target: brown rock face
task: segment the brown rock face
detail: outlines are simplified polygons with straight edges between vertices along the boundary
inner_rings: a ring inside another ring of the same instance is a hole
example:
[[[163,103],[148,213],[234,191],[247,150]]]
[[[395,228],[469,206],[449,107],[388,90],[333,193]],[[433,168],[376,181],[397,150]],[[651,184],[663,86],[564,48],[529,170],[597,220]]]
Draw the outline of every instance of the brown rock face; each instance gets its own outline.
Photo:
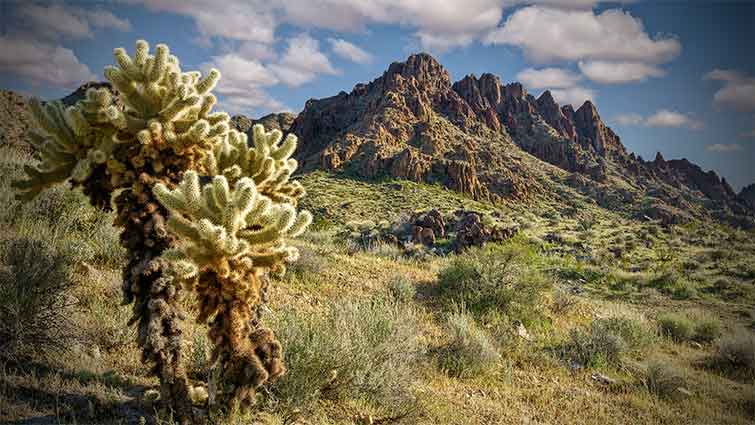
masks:
[[[385,175],[423,182],[438,183],[480,199],[496,196],[525,197],[527,193],[526,175],[512,175],[502,168],[501,172],[509,177],[508,184],[494,185],[491,180],[480,178],[497,164],[503,165],[518,162],[506,154],[515,146],[501,124],[495,107],[502,99],[501,85],[496,77],[486,73],[480,80],[472,76],[452,86],[449,74],[435,59],[425,53],[409,56],[408,61],[392,63],[382,76],[367,84],[357,84],[351,93],[342,92],[335,97],[308,101],[303,112],[296,119],[290,129],[304,141],[298,152],[298,159],[304,170],[319,168],[334,170],[347,168],[367,177]]]
[[[28,104],[26,98],[10,91],[0,91],[0,146],[12,146],[20,149],[29,150],[28,144],[24,140],[27,131],[33,120],[28,110]]]
[[[426,54],[411,55],[405,62],[395,62],[378,78],[367,84],[357,84],[350,93],[342,92],[333,97],[308,101],[303,112],[297,116],[290,128],[303,142],[298,151],[298,158],[305,171],[317,168],[332,170],[348,169],[365,177],[385,175],[421,182],[437,183],[480,199],[514,198],[521,199],[543,190],[534,167],[519,155],[520,149],[561,169],[588,177],[589,183],[578,185],[583,192],[594,194],[601,205],[617,205],[637,197],[610,187],[616,179],[671,204],[690,198],[690,192],[700,193],[712,200],[726,204],[726,208],[745,208],[727,183],[713,173],[706,173],[687,161],[665,161],[661,156],[651,163],[627,152],[620,139],[603,121],[595,105],[588,100],[576,110],[570,105],[560,106],[548,90],[536,99],[519,83],[504,84],[493,74],[469,75],[453,84],[447,71],[433,58]]]

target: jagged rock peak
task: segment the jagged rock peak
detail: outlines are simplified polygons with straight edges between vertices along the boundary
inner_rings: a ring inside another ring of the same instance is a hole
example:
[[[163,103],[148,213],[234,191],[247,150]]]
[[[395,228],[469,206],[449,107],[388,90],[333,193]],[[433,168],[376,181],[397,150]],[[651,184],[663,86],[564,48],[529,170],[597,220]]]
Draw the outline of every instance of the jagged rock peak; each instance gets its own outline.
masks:
[[[575,115],[581,118],[584,122],[591,121],[597,121],[601,120],[596,107],[590,100],[586,100],[582,106],[575,112]]]
[[[537,100],[538,105],[542,107],[555,107],[557,110],[559,106],[553,97],[550,90],[545,90]]]
[[[451,83],[449,74],[439,62],[428,53],[411,54],[405,62],[393,62],[385,73],[384,78],[389,81],[393,76],[398,74],[407,79],[413,77],[420,83],[433,82],[437,82],[450,87]]]
[[[501,88],[502,86],[499,77],[489,73],[483,73],[479,79],[474,74],[470,74],[453,84],[452,88],[457,93],[476,111],[480,111],[490,108],[495,108],[502,100]]]

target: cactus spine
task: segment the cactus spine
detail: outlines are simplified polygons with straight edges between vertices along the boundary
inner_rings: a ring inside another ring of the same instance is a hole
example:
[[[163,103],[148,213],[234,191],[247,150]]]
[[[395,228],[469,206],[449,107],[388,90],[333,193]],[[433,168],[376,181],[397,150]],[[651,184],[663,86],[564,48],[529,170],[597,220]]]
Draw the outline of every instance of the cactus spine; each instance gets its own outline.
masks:
[[[105,68],[105,75],[113,89],[89,89],[84,99],[66,109],[58,102],[45,103],[33,100],[31,109],[38,126],[29,134],[29,142],[36,148],[38,165],[26,168],[27,180],[14,182],[20,199],[29,199],[54,184],[69,181],[73,188],[81,188],[94,206],[107,210],[116,209],[115,225],[121,227],[121,244],[128,250],[128,261],[123,272],[124,302],[133,304],[132,323],[138,323],[138,339],[143,351],[143,360],[153,365],[161,384],[161,399],[182,422],[190,422],[193,416],[182,358],[181,322],[184,315],[179,304],[182,287],[189,287],[199,293],[203,321],[214,315],[211,332],[216,342],[216,353],[234,390],[224,400],[250,401],[249,393],[265,379],[282,373],[280,346],[269,331],[258,327],[256,310],[264,295],[265,271],[283,271],[283,262],[296,258],[296,252],[284,242],[302,231],[310,219],[309,213],[295,213],[296,200],[305,193],[299,183],[288,181],[297,164],[290,157],[297,144],[291,136],[280,144],[280,132],[267,133],[255,127],[253,147],[247,146],[246,135],[229,129],[229,115],[212,111],[217,99],[211,93],[221,74],[213,69],[203,78],[199,72],[183,72],[177,59],[165,45],[158,45],[151,54],[147,42],[139,40],[132,56],[121,48],[113,50],[117,65]],[[229,370],[237,367],[244,371],[235,374]],[[257,369],[255,379],[248,374]],[[258,354],[268,349],[268,356]]]

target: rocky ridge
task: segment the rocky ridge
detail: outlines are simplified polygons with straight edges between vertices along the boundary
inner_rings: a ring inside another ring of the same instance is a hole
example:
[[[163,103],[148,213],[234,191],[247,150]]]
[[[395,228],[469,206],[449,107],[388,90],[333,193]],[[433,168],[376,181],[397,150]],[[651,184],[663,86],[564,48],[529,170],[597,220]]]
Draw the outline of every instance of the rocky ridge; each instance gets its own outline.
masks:
[[[644,216],[660,215],[669,220],[684,221],[690,216],[711,215],[721,218],[737,217],[735,222],[751,221],[752,207],[712,170],[707,172],[685,159],[667,161],[660,155],[651,162],[627,151],[619,136],[604,123],[595,104],[587,101],[575,110],[571,105],[560,106],[548,90],[536,98],[517,82],[505,84],[494,74],[468,75],[453,84],[447,71],[431,56],[423,53],[410,56],[405,62],[393,62],[381,76],[366,84],[357,84],[350,93],[342,92],[333,97],[309,100],[290,126],[273,126],[297,134],[303,141],[297,156],[305,170],[321,169],[346,171],[368,178],[387,176],[422,182],[438,183],[478,199],[523,199],[548,191],[548,180],[562,180],[606,207],[625,210]],[[557,168],[542,167],[521,154],[521,150]],[[263,118],[268,121],[278,121],[277,114]],[[564,179],[557,169],[571,173]],[[289,113],[283,123],[291,122]]]

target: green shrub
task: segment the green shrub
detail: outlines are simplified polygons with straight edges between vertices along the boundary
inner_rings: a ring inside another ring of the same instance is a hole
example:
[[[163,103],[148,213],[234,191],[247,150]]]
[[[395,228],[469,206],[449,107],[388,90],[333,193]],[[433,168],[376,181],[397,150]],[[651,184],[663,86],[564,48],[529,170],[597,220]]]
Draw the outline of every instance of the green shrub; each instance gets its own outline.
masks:
[[[694,339],[699,342],[710,343],[721,335],[721,323],[717,318],[703,315],[696,318],[694,326]]]
[[[319,400],[328,399],[360,399],[377,406],[395,411],[404,409],[413,403],[412,384],[417,375],[419,362],[425,349],[419,337],[421,333],[415,311],[408,305],[380,298],[371,300],[340,300],[330,305],[324,313],[313,314],[299,309],[287,309],[275,318],[273,328],[285,348],[285,356],[288,372],[272,386],[267,401],[276,409],[304,409]]]
[[[612,317],[594,320],[588,327],[572,330],[568,341],[564,348],[564,356],[585,366],[597,367],[605,364],[619,364],[623,355],[633,351],[641,351],[653,341],[652,334],[638,321],[629,318],[619,317]]]
[[[404,276],[395,275],[389,283],[389,292],[394,299],[399,302],[408,302],[414,299],[416,292],[416,287],[413,282]]]
[[[451,334],[451,342],[442,350],[440,358],[440,366],[452,376],[461,377],[471,377],[481,374],[495,366],[501,360],[501,355],[495,343],[487,333],[476,324],[474,317],[462,311],[449,314],[446,323],[446,330]]]
[[[658,321],[661,334],[669,337],[677,342],[684,342],[693,340],[700,342],[710,342],[720,336],[721,330],[720,322],[718,319],[705,314],[694,314],[692,318],[691,316],[673,313],[658,316]]]
[[[75,300],[68,292],[75,284],[70,275],[71,259],[63,253],[58,252],[46,242],[25,238],[7,240],[0,246],[2,263],[0,267],[0,353],[11,355],[32,352],[58,351],[66,348],[75,334],[71,320],[71,314],[75,305]]]
[[[483,248],[471,249],[463,254],[455,257],[449,265],[441,271],[438,278],[441,295],[450,306],[462,305],[477,318],[488,318],[501,316],[511,321],[520,320],[528,326],[543,316],[543,296],[546,289],[550,288],[550,284],[541,271],[538,255],[532,247],[515,238],[503,245],[494,245]]]
[[[755,336],[752,332],[744,331],[739,332],[721,339],[718,346],[718,353],[719,359],[725,363],[737,368],[745,369],[755,373]]]
[[[648,365],[644,381],[645,386],[650,393],[662,398],[672,398],[678,393],[677,389],[685,386],[686,382],[685,376],[681,370],[670,364],[658,361],[653,361]]]
[[[659,316],[658,319],[659,327],[661,334],[669,337],[675,341],[680,342],[690,341],[694,336],[694,325],[688,317],[678,314],[671,313]]]

